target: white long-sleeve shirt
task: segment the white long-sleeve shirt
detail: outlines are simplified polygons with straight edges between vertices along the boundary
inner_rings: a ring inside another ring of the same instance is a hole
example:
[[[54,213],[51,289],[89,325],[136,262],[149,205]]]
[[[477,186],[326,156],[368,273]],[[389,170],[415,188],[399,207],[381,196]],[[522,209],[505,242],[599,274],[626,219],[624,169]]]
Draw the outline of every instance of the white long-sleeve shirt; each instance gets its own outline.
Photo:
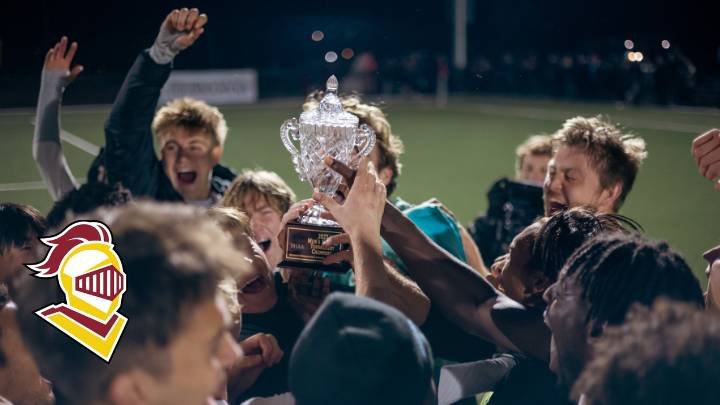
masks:
[[[78,187],[78,183],[71,171],[64,156],[60,140],[60,106],[68,72],[49,70],[43,70],[36,114],[36,124],[33,138],[32,151],[33,158],[47,188],[54,201],[58,200],[66,193]]]

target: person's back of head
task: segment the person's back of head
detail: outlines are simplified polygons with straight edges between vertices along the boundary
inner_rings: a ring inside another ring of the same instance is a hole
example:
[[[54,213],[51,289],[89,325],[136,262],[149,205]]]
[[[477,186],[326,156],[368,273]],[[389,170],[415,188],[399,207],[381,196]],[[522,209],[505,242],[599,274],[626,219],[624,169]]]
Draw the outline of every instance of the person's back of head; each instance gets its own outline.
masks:
[[[698,281],[682,257],[670,249],[667,243],[652,241],[638,234],[615,232],[598,236],[586,242],[570,258],[562,270],[557,282],[548,288],[544,297],[548,304],[544,320],[552,333],[550,368],[559,376],[560,382],[568,388],[572,386],[592,356],[592,342],[603,334],[606,327],[622,324],[633,305],[650,306],[659,298],[668,298],[687,303],[700,308],[704,306],[703,294]]]
[[[334,293],[328,297],[315,315],[306,326],[295,346],[290,359],[289,378],[290,389],[298,405],[345,404],[423,404],[435,394],[432,384],[432,357],[429,346],[422,334],[414,324],[397,310],[379,302],[363,297],[340,293]]]
[[[552,283],[556,281],[560,271],[572,254],[586,242],[598,235],[611,232],[623,232],[640,230],[641,228],[636,222],[629,218],[615,214],[598,214],[593,209],[582,207],[576,207],[558,212],[547,219],[538,230],[532,253],[534,263]]]
[[[638,234],[611,233],[594,238],[582,246],[569,260],[565,269],[565,275],[569,277],[575,275],[581,287],[581,295],[589,305],[588,319],[598,325],[616,325],[623,322],[631,306],[635,303],[650,307],[656,299],[663,297],[693,304],[703,308],[704,302],[699,282],[693,274],[686,261],[663,241],[654,241]]]
[[[638,405],[667,405],[684,403],[700,405],[718,404],[717,378],[720,373],[720,319],[689,305],[660,299],[651,310],[644,307],[636,307],[630,313],[626,322],[618,327],[608,328],[601,339],[594,345],[594,358],[587,366],[573,390],[576,398],[583,394],[588,405],[607,405],[624,403]]]
[[[219,334],[226,327],[217,318],[223,318],[220,305],[219,282],[230,270],[245,263],[234,251],[228,236],[200,209],[189,205],[140,202],[130,205],[96,211],[79,218],[85,220],[99,220],[112,231],[112,244],[121,261],[124,277],[124,291],[118,312],[128,319],[111,359],[107,362],[36,315],[38,308],[64,302],[66,297],[56,281],[36,278],[20,287],[18,299],[20,326],[24,337],[44,376],[51,380],[61,396],[71,403],[117,403],[140,401],[140,396],[133,399],[132,395],[148,396],[159,395],[171,402],[174,395],[186,395],[190,398],[201,396],[205,399],[204,389],[217,390],[215,382],[220,376],[213,363],[216,355],[209,339],[197,343],[196,339],[209,334]],[[194,363],[198,358],[185,349],[182,360],[186,367],[177,364],[177,343],[195,341],[194,351],[208,353],[202,364]],[[178,384],[180,374],[192,365],[196,384]],[[198,324],[200,313],[211,314]]]
[[[72,217],[90,212],[101,207],[120,206],[132,200],[132,195],[130,191],[123,187],[118,183],[111,185],[101,182],[95,181],[83,184],[77,189],[72,190],[65,195],[53,205],[47,216],[48,226],[52,229],[62,224],[68,217]]]

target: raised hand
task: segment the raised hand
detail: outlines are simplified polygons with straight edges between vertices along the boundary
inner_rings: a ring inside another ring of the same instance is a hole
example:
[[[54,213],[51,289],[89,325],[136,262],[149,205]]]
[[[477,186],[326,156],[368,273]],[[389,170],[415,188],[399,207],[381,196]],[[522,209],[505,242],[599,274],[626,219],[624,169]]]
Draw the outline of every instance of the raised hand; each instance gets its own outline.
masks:
[[[292,269],[288,274],[288,300],[292,309],[306,322],[313,316],[324,300],[326,296],[330,294],[330,279],[323,276],[321,272],[305,269]]]
[[[184,8],[172,10],[167,16],[163,22],[155,42],[150,50],[150,55],[157,63],[162,64],[168,63],[180,52],[193,45],[196,41],[204,32],[204,27],[208,20],[207,14],[201,14],[197,8],[188,9]]]
[[[346,198],[342,204],[330,197],[316,190],[313,194],[313,198],[325,206],[335,219],[352,238],[359,233],[366,235],[380,235],[380,225],[385,205],[386,191],[385,187],[379,178],[372,162],[365,158],[361,162]]]
[[[295,221],[301,216],[315,204],[314,200],[310,199],[305,199],[307,200],[302,200],[292,205],[284,215],[281,221],[280,231],[277,237],[277,244],[281,251],[285,251],[286,247],[285,245],[286,233],[286,229],[288,222]]]
[[[273,367],[281,361],[284,355],[275,337],[270,334],[260,333],[249,337],[238,344],[244,353],[233,366],[228,371],[228,390],[231,398],[234,398],[244,392],[253,385],[260,375],[266,368]]]
[[[49,50],[46,55],[43,68],[44,72],[56,72],[62,75],[63,86],[68,86],[84,69],[82,65],[76,65],[71,67],[74,58],[78,48],[77,42],[72,42],[68,49],[68,38],[64,36],[57,42],[54,47]]]
[[[700,174],[704,177],[715,182],[715,186],[716,190],[720,190],[720,129],[713,129],[693,139],[691,151],[699,170]]]

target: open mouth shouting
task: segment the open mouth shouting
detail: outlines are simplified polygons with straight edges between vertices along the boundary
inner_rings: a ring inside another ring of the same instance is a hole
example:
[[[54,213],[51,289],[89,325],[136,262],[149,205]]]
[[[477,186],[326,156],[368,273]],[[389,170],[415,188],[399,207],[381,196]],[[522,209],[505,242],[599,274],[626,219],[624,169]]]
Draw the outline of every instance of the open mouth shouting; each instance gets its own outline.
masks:
[[[556,213],[567,209],[568,205],[563,203],[556,200],[550,200],[548,204],[549,215],[555,214]]]
[[[177,172],[177,177],[180,183],[183,184],[188,185],[194,183],[197,177],[197,172],[193,171],[184,171],[180,172]]]
[[[260,248],[261,248],[263,252],[267,252],[271,245],[271,240],[269,239],[265,239],[267,240],[259,241],[258,244]]]

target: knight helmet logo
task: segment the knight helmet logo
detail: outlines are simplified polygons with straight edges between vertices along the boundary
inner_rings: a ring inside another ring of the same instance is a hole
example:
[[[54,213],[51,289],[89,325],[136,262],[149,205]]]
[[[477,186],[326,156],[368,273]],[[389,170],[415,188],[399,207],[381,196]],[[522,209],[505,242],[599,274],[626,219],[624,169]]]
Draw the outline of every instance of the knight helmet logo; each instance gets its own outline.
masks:
[[[66,302],[48,306],[35,313],[109,363],[112,355],[127,322],[127,318],[117,312],[121,304],[122,296],[126,287],[125,276],[120,259],[113,247],[111,233],[105,224],[95,221],[78,221],[70,225],[57,235],[41,239],[50,249],[43,262],[26,266],[36,272],[35,276],[41,278],[56,278],[66,298]]]

